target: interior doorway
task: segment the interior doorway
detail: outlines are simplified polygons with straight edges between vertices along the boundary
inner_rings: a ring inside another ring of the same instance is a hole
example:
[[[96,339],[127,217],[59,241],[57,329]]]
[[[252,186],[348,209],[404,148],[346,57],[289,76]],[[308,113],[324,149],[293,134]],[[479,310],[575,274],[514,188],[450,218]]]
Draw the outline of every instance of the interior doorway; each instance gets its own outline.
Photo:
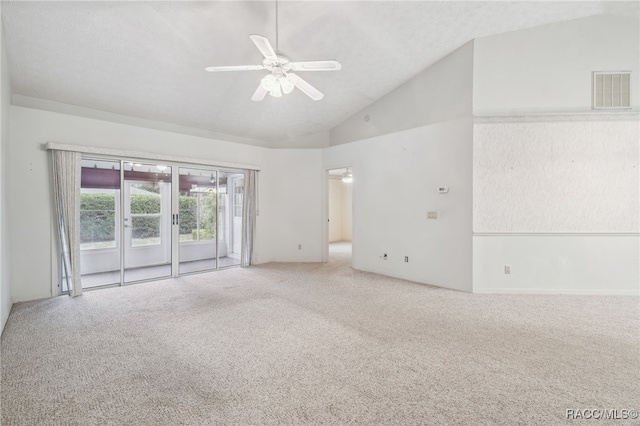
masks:
[[[354,179],[352,167],[343,167],[327,170],[327,234],[326,238],[327,244],[326,251],[327,255],[326,259],[331,262],[336,261],[348,261],[350,265],[352,262],[353,244],[353,183]]]

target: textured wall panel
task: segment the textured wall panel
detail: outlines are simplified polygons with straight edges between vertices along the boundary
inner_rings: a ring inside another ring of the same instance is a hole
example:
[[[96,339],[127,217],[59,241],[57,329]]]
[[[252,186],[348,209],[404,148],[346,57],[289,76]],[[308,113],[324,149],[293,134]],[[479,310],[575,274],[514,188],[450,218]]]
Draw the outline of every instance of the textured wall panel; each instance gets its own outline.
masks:
[[[474,126],[473,170],[474,216],[474,233],[506,232],[523,233],[626,233],[639,231],[639,123],[638,119],[616,120],[578,119],[563,121],[544,121],[503,118],[499,119],[476,119]]]

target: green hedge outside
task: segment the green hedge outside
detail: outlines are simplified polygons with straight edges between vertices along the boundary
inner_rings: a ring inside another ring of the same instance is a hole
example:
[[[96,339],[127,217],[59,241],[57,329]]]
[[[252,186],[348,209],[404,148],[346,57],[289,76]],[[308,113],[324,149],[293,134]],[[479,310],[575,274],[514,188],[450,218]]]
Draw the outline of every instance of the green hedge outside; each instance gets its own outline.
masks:
[[[80,243],[115,241],[115,198],[114,194],[98,193],[85,193],[81,195],[80,217]],[[197,196],[182,195],[179,197],[180,235],[191,234],[194,240],[197,239]],[[216,199],[215,195],[202,195],[200,208],[201,218],[200,240],[215,239],[215,229]],[[161,212],[160,194],[131,194],[131,214],[157,214]],[[133,238],[150,238],[159,237],[159,219],[155,217],[134,217],[132,225],[134,226]]]
[[[115,241],[115,198],[113,194],[99,193],[86,193],[81,195],[80,212],[80,242],[85,243],[111,241]]]

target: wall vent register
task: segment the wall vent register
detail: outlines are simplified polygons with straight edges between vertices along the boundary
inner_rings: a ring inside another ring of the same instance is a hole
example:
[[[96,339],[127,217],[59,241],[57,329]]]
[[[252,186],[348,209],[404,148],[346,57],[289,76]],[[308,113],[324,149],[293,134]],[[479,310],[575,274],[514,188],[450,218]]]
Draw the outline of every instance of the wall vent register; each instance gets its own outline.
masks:
[[[630,108],[630,72],[593,72],[593,109],[609,109]]]

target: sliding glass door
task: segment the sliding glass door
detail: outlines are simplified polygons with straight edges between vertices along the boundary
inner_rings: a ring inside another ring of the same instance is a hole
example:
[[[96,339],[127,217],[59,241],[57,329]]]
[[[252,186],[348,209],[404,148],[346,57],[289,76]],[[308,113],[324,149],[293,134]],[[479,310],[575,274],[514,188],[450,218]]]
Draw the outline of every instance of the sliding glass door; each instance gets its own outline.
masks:
[[[220,256],[220,267],[236,266],[240,265],[241,257],[242,225],[242,206],[244,182],[244,174],[237,171],[221,171],[219,174],[219,189],[218,202],[220,206],[219,211],[219,221],[218,232],[220,236],[218,243]]]
[[[81,175],[80,230],[80,246],[82,281],[82,288],[88,288],[121,283],[121,161],[83,159],[81,163],[82,171]],[[67,280],[62,280],[65,285]]]
[[[218,264],[217,259],[217,171],[180,167],[179,172],[179,214],[178,218],[179,228],[179,273],[181,274],[216,269]]]
[[[81,180],[81,267],[83,288],[118,285],[240,265],[244,185],[244,172],[240,170],[222,170],[195,166],[165,165],[133,161],[83,158]]]
[[[124,190],[123,199],[124,211],[122,227],[124,236],[124,283],[172,276],[172,206],[171,202],[172,184],[172,168],[167,166],[129,162],[124,165]]]

